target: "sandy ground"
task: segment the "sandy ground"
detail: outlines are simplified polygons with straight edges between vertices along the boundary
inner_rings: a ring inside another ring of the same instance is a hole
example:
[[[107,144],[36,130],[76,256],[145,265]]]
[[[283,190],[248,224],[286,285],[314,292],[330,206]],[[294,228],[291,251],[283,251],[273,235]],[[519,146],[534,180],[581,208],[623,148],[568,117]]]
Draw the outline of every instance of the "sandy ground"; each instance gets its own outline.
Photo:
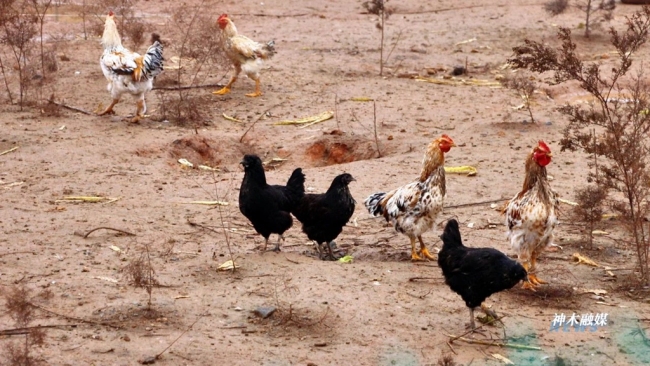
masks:
[[[560,152],[558,142],[567,119],[554,110],[559,105],[586,99],[574,85],[549,88],[535,98],[533,125],[525,112],[513,109],[522,102],[517,93],[500,87],[438,85],[398,76],[420,75],[440,79],[456,66],[467,64],[471,78],[493,81],[512,71],[502,68],[513,47],[527,37],[553,43],[557,24],[576,29],[582,18],[577,11],[550,19],[537,1],[502,1],[489,4],[479,1],[396,2],[385,32],[388,51],[398,38],[383,77],[378,77],[379,35],[372,15],[363,14],[360,2],[329,1],[247,0],[214,3],[211,14],[230,13],[242,33],[261,41],[275,38],[278,53],[263,72],[263,97],[246,98],[254,83],[242,76],[228,96],[212,96],[209,88],[197,90],[204,115],[198,123],[182,126],[156,118],[163,90],[148,94],[151,117],[136,125],[122,120],[136,109],[128,97],[116,107],[117,117],[100,117],[64,110],[61,117],[48,117],[35,110],[2,104],[0,150],[18,149],[0,157],[0,287],[27,286],[34,296],[47,288],[54,295],[48,302],[33,301],[54,313],[38,310],[32,325],[75,325],[48,329],[45,345],[32,351],[53,365],[131,365],[160,352],[181,336],[155,364],[181,365],[436,365],[441,355],[450,354],[461,365],[499,365],[498,354],[519,365],[650,364],[647,327],[650,314],[648,289],[627,290],[636,254],[620,241],[624,230],[615,219],[600,226],[610,235],[596,238],[594,250],[584,249],[583,226],[571,219],[571,206],[564,206],[556,237],[561,250],[544,254],[539,263],[540,275],[551,283],[533,293],[517,288],[492,296],[486,303],[505,317],[499,327],[486,326],[483,334],[468,335],[469,339],[506,341],[540,350],[492,347],[461,342],[447,345],[448,336],[465,333],[469,313],[461,299],[446,286],[436,262],[410,263],[408,239],[365,212],[362,203],[367,195],[406,183],[417,177],[424,148],[434,138],[446,132],[459,144],[446,155],[448,166],[473,165],[479,170],[475,177],[448,174],[446,208],[438,222],[457,217],[467,246],[496,248],[512,255],[500,212],[485,201],[503,202],[520,190],[526,153],[541,138],[553,148],[552,184],[562,197],[573,201],[576,189],[586,184],[589,158],[577,153]],[[263,241],[237,209],[238,190],[244,171],[237,165],[244,153],[257,153],[267,160],[277,157],[287,160],[266,173],[270,183],[284,183],[294,167],[304,167],[309,189],[325,191],[334,175],[347,171],[357,179],[350,188],[358,203],[353,219],[336,242],[355,258],[352,264],[320,261],[297,224],[287,232],[281,254],[258,252]],[[79,20],[73,15],[47,19],[48,33],[73,35],[59,47],[71,60],[59,62],[54,89],[59,100],[89,111],[110,100],[97,61],[102,51],[97,38],[82,40]],[[160,286],[153,289],[152,310],[146,311],[148,296],[143,289],[132,287],[121,270],[148,246]],[[555,314],[608,313],[608,324],[593,331],[549,331]],[[149,28],[170,39],[176,30],[167,21],[174,2],[152,0],[136,4],[138,11],[148,16]],[[600,30],[590,42],[578,36],[581,56],[607,63],[611,49]],[[336,118],[307,127],[276,126],[272,123],[332,111]],[[573,263],[570,256],[577,251],[614,270],[614,278],[603,269]],[[106,196],[118,200],[99,203],[61,202],[64,196]],[[205,83],[224,83],[230,69],[202,70]],[[228,245],[241,268],[234,273],[215,271],[230,255]],[[176,162],[180,158],[221,168],[219,172],[187,168]],[[637,7],[620,5],[611,24],[618,27]],[[431,248],[440,248],[441,224],[423,237]],[[276,306],[276,313],[264,320],[252,313],[260,306]],[[361,96],[376,101],[376,129],[379,151],[375,142],[372,103],[352,101]],[[111,230],[97,230],[85,238],[79,235],[99,227],[109,227],[137,234],[131,237]],[[228,201],[222,208],[188,203],[201,200]],[[0,316],[2,329],[15,327],[5,311]],[[215,232],[189,226],[188,221],[213,227]],[[174,44],[164,50],[167,60],[176,54]],[[10,336],[0,342],[22,342],[22,336]],[[224,119],[222,113],[241,119],[242,124]],[[598,296],[585,290],[606,290]],[[638,59],[649,56],[647,46]]]

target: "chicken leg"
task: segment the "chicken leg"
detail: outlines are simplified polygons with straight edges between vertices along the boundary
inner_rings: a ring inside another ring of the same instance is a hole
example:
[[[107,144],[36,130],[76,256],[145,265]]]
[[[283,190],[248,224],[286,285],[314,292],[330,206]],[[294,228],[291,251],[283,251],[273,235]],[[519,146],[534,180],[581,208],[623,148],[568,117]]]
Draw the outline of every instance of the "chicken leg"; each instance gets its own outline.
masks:
[[[112,114],[114,113],[113,108],[119,101],[119,99],[113,99],[110,105],[102,112],[98,114],[100,116],[108,114]]]
[[[536,292],[535,288],[537,285],[537,283],[534,283],[531,277],[532,274],[529,271],[531,267],[529,262],[527,260],[526,262],[522,262],[522,265],[528,274],[527,273],[527,278],[522,287],[523,289],[527,289]]]
[[[282,240],[284,243],[284,238],[283,236],[278,234],[278,240],[273,250],[273,251],[277,253],[281,251],[280,248],[280,241]]]
[[[418,240],[419,240],[421,246],[420,253],[421,254],[428,259],[433,260],[435,259],[429,252],[425,245],[421,236],[418,236]]]
[[[229,81],[226,86],[219,90],[212,92],[212,94],[219,95],[224,95],[230,92],[232,84],[238,79],[238,75],[240,74],[241,70],[241,66],[237,65],[235,65],[235,72],[234,74]]]
[[[256,85],[255,90],[253,93],[246,94],[246,96],[251,97],[257,97],[262,95],[260,82],[259,77],[258,79],[254,79]]]
[[[415,247],[416,243],[415,242],[416,238],[411,236],[409,236],[410,242],[411,240],[412,251],[411,260],[414,261],[422,261],[423,259],[418,254]]]
[[[531,272],[533,272],[528,274],[529,281],[536,285],[545,284],[549,283],[545,281],[538,278],[535,273],[534,274],[536,267],[536,256],[534,255],[532,256],[531,257]]]

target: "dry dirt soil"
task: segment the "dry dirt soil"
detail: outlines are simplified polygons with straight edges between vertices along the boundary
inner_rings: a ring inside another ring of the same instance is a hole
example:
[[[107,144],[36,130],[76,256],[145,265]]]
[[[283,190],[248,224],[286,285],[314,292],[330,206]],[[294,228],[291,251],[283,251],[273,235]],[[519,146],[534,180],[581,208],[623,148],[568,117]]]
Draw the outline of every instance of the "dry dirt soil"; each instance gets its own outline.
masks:
[[[503,356],[518,365],[637,365],[650,363],[648,288],[632,288],[636,253],[620,239],[627,237],[619,221],[609,219],[598,227],[609,234],[596,237],[593,250],[585,248],[584,226],[572,219],[570,206],[564,204],[556,234],[557,251],[544,253],[539,262],[540,276],[550,282],[535,293],[517,287],[490,297],[486,303],[506,318],[499,327],[485,326],[483,333],[465,336],[471,340],[508,342],[522,347],[506,348],[457,341],[448,346],[448,336],[465,333],[469,313],[461,298],[446,286],[436,262],[410,263],[408,239],[365,212],[362,203],[367,195],[408,183],[417,176],[426,144],[444,132],[459,144],[447,154],[447,166],[471,165],[479,169],[476,176],[448,174],[446,208],[435,229],[423,236],[431,249],[439,248],[443,222],[457,217],[467,246],[493,247],[512,255],[498,208],[521,188],[525,156],[540,138],[548,142],[555,156],[548,170],[554,187],[564,199],[575,200],[575,190],[587,184],[589,156],[559,151],[558,143],[567,120],[555,110],[559,105],[589,100],[577,86],[542,87],[535,95],[533,109],[536,124],[519,106],[523,101],[516,92],[497,86],[498,79],[513,72],[504,66],[513,46],[528,38],[554,43],[558,25],[574,29],[581,56],[608,65],[614,56],[605,33],[598,29],[590,41],[583,37],[581,12],[574,10],[553,19],[544,13],[540,1],[391,1],[395,11],[386,23],[386,54],[391,51],[383,77],[379,77],[379,33],[374,15],[364,14],[359,1],[234,0],[205,5],[203,12],[215,18],[222,12],[229,12],[242,33],[262,42],[274,38],[278,53],[263,69],[263,97],[252,99],[243,94],[253,91],[253,82],[242,76],[228,96],[210,95],[216,87],[192,90],[201,119],[181,124],[158,117],[165,91],[152,91],[148,96],[150,117],[136,124],[124,120],[136,110],[128,95],[116,108],[117,116],[101,117],[61,109],[61,116],[49,116],[38,108],[19,109],[2,98],[0,151],[18,148],[0,157],[0,283],[3,293],[16,286],[27,286],[37,309],[31,325],[47,325],[45,344],[31,351],[51,365],[134,365],[171,347],[154,362],[163,365],[435,365],[447,353],[461,365],[501,365]],[[321,261],[297,224],[288,231],[281,253],[259,253],[263,240],[238,210],[238,191],[243,175],[239,162],[245,153],[286,160],[269,164],[267,177],[270,183],[284,183],[295,167],[304,167],[309,191],[323,192],[335,175],[349,171],[357,180],[350,185],[358,204],[352,219],[336,242],[355,258],[352,263]],[[57,100],[90,112],[110,100],[98,62],[102,50],[97,35],[84,40],[80,18],[71,7],[61,6],[59,15],[46,17],[46,40],[57,38],[59,63],[53,86]],[[172,41],[179,31],[168,19],[179,5],[193,13],[197,0],[180,3],[152,0],[137,3],[135,9],[147,22],[147,31],[156,31]],[[607,325],[594,331],[549,331],[555,314],[608,313]],[[149,310],[147,291],[133,286],[123,269],[148,249],[159,286],[153,288]],[[457,78],[488,80],[488,86],[435,84],[413,79],[417,75],[441,80],[456,67],[467,65],[469,74]],[[275,126],[275,122],[314,115],[333,110],[335,118],[309,126]],[[229,68],[201,70],[203,83],[225,84]],[[611,25],[620,28],[637,6],[618,4]],[[67,196],[104,196],[112,199],[97,203],[64,201]],[[235,273],[216,271],[232,254],[240,267]],[[219,168],[219,172],[188,168],[177,162],[182,159]],[[573,263],[572,255],[577,252],[596,261],[599,267]],[[0,349],[25,339],[21,334],[0,338]],[[264,320],[253,313],[258,307],[276,307],[276,312]],[[8,311],[0,313],[0,326],[5,329],[16,327]],[[169,40],[164,53],[169,65],[178,47]],[[229,204],[221,207],[191,203],[220,200]],[[635,61],[648,58],[650,50],[646,45]],[[353,100],[364,97],[376,101],[376,122],[372,103]],[[109,229],[91,230],[102,226],[134,233],[135,237]],[[46,301],[37,295],[47,290],[53,295]],[[241,122],[224,119],[223,113]]]

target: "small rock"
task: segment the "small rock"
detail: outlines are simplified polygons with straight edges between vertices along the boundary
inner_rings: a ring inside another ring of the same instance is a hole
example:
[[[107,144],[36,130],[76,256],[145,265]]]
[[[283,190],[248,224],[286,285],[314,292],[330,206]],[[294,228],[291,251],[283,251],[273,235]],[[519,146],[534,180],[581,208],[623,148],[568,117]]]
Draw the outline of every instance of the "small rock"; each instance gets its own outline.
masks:
[[[461,75],[466,74],[466,68],[463,66],[455,66],[452,71],[452,75],[457,76]]]
[[[156,358],[154,357],[147,357],[141,361],[139,362],[144,365],[154,364],[156,360]]]
[[[130,337],[128,335],[124,335],[122,338],[123,341],[128,342],[130,341]]]
[[[549,126],[553,124],[552,121],[549,121],[545,122],[545,125]]]
[[[233,309],[236,311],[243,311],[243,308],[242,308],[238,306]]]
[[[259,307],[253,312],[257,315],[265,319],[272,315],[276,310],[276,308],[271,306],[272,307]]]

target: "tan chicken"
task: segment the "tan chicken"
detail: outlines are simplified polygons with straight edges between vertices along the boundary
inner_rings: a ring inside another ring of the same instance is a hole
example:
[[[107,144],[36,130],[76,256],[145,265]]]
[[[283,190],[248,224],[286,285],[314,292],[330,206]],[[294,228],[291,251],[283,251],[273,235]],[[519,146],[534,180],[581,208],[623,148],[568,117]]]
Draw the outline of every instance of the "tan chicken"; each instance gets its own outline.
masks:
[[[368,197],[364,203],[369,212],[375,216],[381,215],[394,225],[395,230],[409,237],[412,249],[411,256],[412,260],[435,259],[430,253],[423,242],[422,235],[433,227],[437,215],[442,211],[444,198],[446,191],[444,163],[444,156],[451,148],[456,146],[453,140],[448,136],[443,134],[440,138],[435,139],[430,143],[424,156],[420,175],[417,180],[387,193],[375,193]],[[420,252],[416,251],[415,243],[416,237],[420,244]]]
[[[547,178],[546,166],[551,162],[552,154],[547,144],[540,140],[537,146],[531,151],[526,160],[526,174],[522,190],[508,202],[505,211],[508,230],[508,237],[514,250],[517,251],[519,260],[528,273],[528,281],[524,283],[524,288],[534,290],[536,286],[547,283],[536,276],[536,259],[546,247],[552,244],[553,231],[558,222],[556,214],[559,204],[558,196],[551,188]]]
[[[218,19],[217,23],[222,33],[222,40],[224,49],[227,55],[232,62],[235,69],[235,73],[231,78],[226,86],[219,90],[213,92],[213,94],[222,95],[229,93],[232,85],[237,79],[242,70],[251,79],[255,81],[255,91],[245,95],[251,97],[257,97],[262,95],[260,83],[260,71],[263,61],[275,55],[274,40],[265,44],[261,44],[239,34],[235,25],[230,18],[226,14],[222,14]]]

